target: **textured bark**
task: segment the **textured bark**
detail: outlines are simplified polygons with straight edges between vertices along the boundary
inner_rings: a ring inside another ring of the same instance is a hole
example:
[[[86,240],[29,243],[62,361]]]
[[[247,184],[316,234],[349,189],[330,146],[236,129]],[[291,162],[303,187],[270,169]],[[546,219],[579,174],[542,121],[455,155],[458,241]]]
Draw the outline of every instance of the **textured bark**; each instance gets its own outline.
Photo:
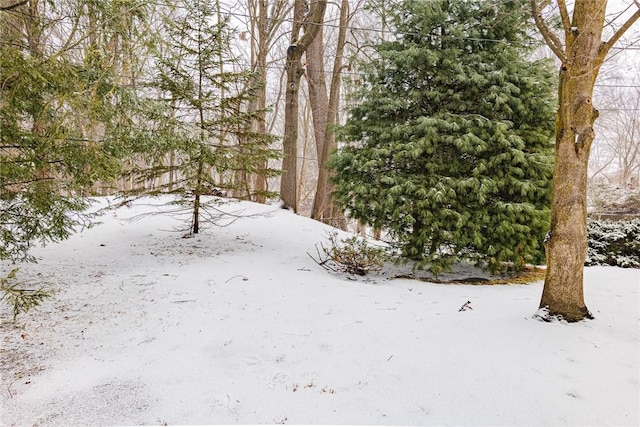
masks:
[[[325,136],[328,117],[329,99],[327,94],[326,75],[324,70],[325,62],[325,48],[323,39],[324,33],[321,27],[318,34],[307,50],[306,55],[306,77],[308,85],[309,99],[313,122],[313,131],[316,143],[317,154],[318,160],[320,158],[325,141]]]
[[[554,184],[552,196],[552,207],[551,226],[546,245],[547,268],[543,293],[540,305],[548,310],[550,315],[560,315],[568,321],[576,321],[591,316],[584,302],[583,283],[583,267],[587,250],[587,242],[586,223],[587,219],[586,200],[587,175],[589,151],[594,135],[590,122],[580,135],[573,132],[567,118],[571,104],[567,103],[566,107],[558,109],[558,123],[554,171]],[[561,82],[561,88],[568,84]]]
[[[15,9],[28,3],[30,1],[28,0],[23,0],[16,2],[5,6],[5,5],[0,6],[0,11],[10,11]]]
[[[297,150],[298,128],[298,100],[300,80],[303,74],[303,70],[301,58],[321,29],[327,2],[322,0],[314,1],[308,14],[306,14],[306,1],[296,0],[294,6],[294,19],[291,36],[291,42],[288,51],[285,65],[287,78],[287,83],[285,95],[285,125],[283,141],[283,160],[280,193],[284,206],[297,212],[298,197],[297,186]],[[299,39],[299,34],[304,26],[304,35]]]
[[[611,47],[640,15],[640,10],[621,26],[609,41],[602,43],[602,34],[605,22],[606,1],[580,0],[575,1],[572,17],[568,11],[564,0],[558,0],[558,6],[564,30],[564,42],[542,21],[537,0],[531,0],[534,18],[547,43],[562,61],[559,82],[559,102],[556,117],[556,139],[551,216],[551,226],[546,242],[547,269],[540,307],[546,309],[550,316],[559,316],[570,323],[592,317],[584,301],[583,278],[584,263],[587,250],[587,234],[586,230],[587,216],[587,174],[590,149],[595,136],[593,125],[599,114],[592,104],[593,90],[600,67]]]
[[[313,63],[313,69],[318,68],[323,70],[322,66],[324,62],[323,48],[315,54],[319,56],[312,61],[311,50],[309,54],[310,63],[309,74],[310,86],[320,88],[323,92],[322,103],[318,102],[314,110],[320,113],[318,122],[314,114],[314,126],[316,130],[316,138],[318,153],[318,177],[312,213],[313,218],[342,229],[346,229],[346,223],[344,212],[338,207],[333,199],[333,186],[330,182],[331,174],[327,167],[330,155],[336,148],[336,141],[333,129],[338,120],[338,112],[340,93],[340,84],[344,49],[346,41],[346,30],[348,25],[349,5],[348,0],[342,0],[340,10],[339,30],[333,67],[329,95],[327,99],[324,70],[317,78],[310,65]],[[322,79],[322,86],[314,83],[320,78]],[[313,106],[312,90],[310,88],[310,97]]]
[[[313,132],[316,149],[316,156],[318,168],[318,180],[324,168],[322,156],[326,138],[329,103],[329,98],[327,94],[326,75],[324,70],[325,62],[325,49],[323,41],[323,31],[321,29],[319,34],[306,52],[306,75],[313,126]],[[316,185],[316,189],[313,202],[311,217],[318,220],[323,220],[323,207],[318,202],[320,199],[324,205],[326,195],[323,190],[319,193],[317,187],[321,185],[319,180]]]

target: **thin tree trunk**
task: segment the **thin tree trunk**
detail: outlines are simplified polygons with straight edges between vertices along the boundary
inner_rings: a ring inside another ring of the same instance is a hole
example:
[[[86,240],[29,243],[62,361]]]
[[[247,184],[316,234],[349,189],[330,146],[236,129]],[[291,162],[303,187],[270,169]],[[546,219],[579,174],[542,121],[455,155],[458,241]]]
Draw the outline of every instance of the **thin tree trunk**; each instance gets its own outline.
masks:
[[[258,112],[251,129],[258,134],[267,134],[267,68],[270,48],[278,37],[277,30],[282,24],[291,7],[288,0],[277,0],[273,1],[263,0],[247,0],[247,9],[250,17],[251,69],[257,74],[253,84],[256,89],[256,100],[251,103],[249,112]],[[250,193],[250,198],[260,203],[265,203],[268,190],[268,182],[269,160],[264,160],[258,166],[258,171],[251,176],[252,186]],[[273,112],[273,116],[277,116],[277,112]]]
[[[258,74],[260,86],[258,90],[255,106],[259,114],[255,124],[257,133],[266,134],[266,87],[267,69],[268,29],[267,12],[268,4],[268,0],[258,0],[258,34],[256,58],[256,70]],[[268,161],[265,160],[260,167],[255,179],[254,190],[256,194],[255,201],[262,203],[266,203],[266,191],[268,190],[266,172],[268,168]]]
[[[297,180],[297,150],[298,128],[298,103],[299,85],[301,74],[301,63],[300,58],[296,58],[288,55],[286,68],[287,70],[287,83],[285,95],[285,125],[283,141],[283,155],[282,170],[280,194],[284,205],[296,212],[298,207]]]
[[[200,218],[201,196],[203,192],[203,185],[205,169],[205,163],[204,159],[205,153],[206,136],[204,106],[202,102],[198,102],[198,125],[200,129],[199,140],[199,146],[197,174],[194,192],[193,221],[192,234],[198,234],[200,226],[199,220]],[[201,101],[205,98],[203,87],[205,70],[202,53],[202,47],[204,43],[202,31],[200,25],[197,30],[197,53],[198,69],[197,82],[198,90],[196,100]],[[219,3],[216,3],[218,13],[218,17],[220,17]],[[220,99],[224,99],[224,95],[221,89]],[[220,63],[220,72],[222,72],[222,66]],[[225,113],[222,110],[221,115]]]
[[[313,184],[308,185],[307,180],[314,174],[317,167],[317,162],[314,162],[315,158],[315,140],[313,136],[313,130],[311,108],[309,102],[304,102],[301,107],[302,111],[300,114],[301,131],[299,137],[301,150],[298,157],[299,180],[297,185],[298,201],[298,212],[304,215],[310,214],[311,207],[310,199],[312,199],[314,190]]]
[[[291,43],[288,49],[285,67],[287,76],[287,83],[285,95],[285,125],[283,141],[283,157],[280,193],[284,206],[297,212],[298,205],[297,180],[297,151],[298,129],[298,101],[300,80],[303,73],[301,58],[320,30],[326,7],[326,0],[320,0],[314,3],[313,7],[305,18],[306,1],[296,0],[294,7],[294,19],[291,37]],[[305,27],[303,38],[299,39],[299,35],[304,23]]]
[[[200,229],[199,218],[201,200],[202,188],[202,175],[204,171],[203,153],[202,152],[198,160],[198,172],[194,194],[193,222],[192,230],[192,234],[198,234]]]

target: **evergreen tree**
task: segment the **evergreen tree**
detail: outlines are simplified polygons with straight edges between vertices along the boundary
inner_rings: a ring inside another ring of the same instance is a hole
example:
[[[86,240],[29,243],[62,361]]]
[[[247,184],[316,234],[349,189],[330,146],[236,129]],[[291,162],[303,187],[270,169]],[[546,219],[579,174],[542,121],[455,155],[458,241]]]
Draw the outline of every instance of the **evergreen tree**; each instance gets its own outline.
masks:
[[[145,136],[136,135],[138,152],[150,167],[132,170],[142,181],[159,180],[152,190],[141,189],[144,194],[172,193],[180,196],[179,203],[187,205],[192,212],[191,233],[199,233],[202,210],[215,203],[212,199],[207,204],[202,196],[211,194],[218,195],[237,191],[244,194],[250,194],[249,182],[240,182],[235,179],[252,173],[273,176],[278,172],[263,168],[267,161],[278,157],[278,153],[269,147],[274,140],[272,135],[252,131],[252,123],[260,117],[261,111],[247,108],[256,95],[255,77],[250,71],[242,69],[232,47],[232,33],[228,20],[221,12],[219,2],[199,1],[184,3],[165,19],[162,40],[153,48],[157,69],[157,80],[148,88],[161,94],[158,98],[149,99],[145,124],[151,127]],[[178,178],[166,180],[169,174]],[[167,165],[167,156],[174,160]]]
[[[531,27],[526,18],[525,1],[434,0],[429,2],[409,0],[389,11],[399,38],[376,45],[377,59],[362,65],[365,76],[346,124],[339,133],[346,144],[333,159],[332,166],[336,172],[336,197],[351,216],[376,228],[386,229],[396,237],[405,255],[438,273],[458,259],[469,259],[496,272],[509,264],[517,268],[544,260],[543,241],[548,228],[552,168],[553,106],[553,74],[546,62],[528,60],[535,45],[528,35]]]
[[[85,226],[91,219],[80,213],[87,205],[86,195],[98,180],[111,180],[118,174],[120,149],[110,138],[110,131],[118,116],[126,113],[121,105],[123,90],[116,85],[113,70],[87,58],[71,58],[66,50],[56,51],[43,38],[43,31],[54,19],[39,19],[39,8],[23,5],[0,15],[0,258],[15,261],[34,261],[28,252],[34,241],[46,242],[62,240],[70,235],[75,226]],[[88,123],[98,123],[102,124],[100,134],[92,134],[86,131]]]

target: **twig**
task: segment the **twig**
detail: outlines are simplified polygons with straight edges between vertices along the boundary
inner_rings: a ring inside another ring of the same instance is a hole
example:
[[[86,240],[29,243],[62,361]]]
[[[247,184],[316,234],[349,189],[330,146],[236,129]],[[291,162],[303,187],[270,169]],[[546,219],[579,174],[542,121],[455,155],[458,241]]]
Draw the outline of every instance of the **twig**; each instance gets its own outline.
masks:
[[[16,378],[10,383],[7,389],[7,390],[9,394],[10,398],[13,398],[13,393],[11,392],[11,388],[16,381],[18,381],[19,378]]]
[[[336,272],[338,270],[334,268],[327,264],[329,261],[333,261],[328,256],[323,259],[323,256],[321,255],[317,245],[315,245],[316,250],[318,255],[318,259],[314,258],[308,251],[307,255],[317,264],[329,271]],[[326,249],[321,245],[325,251],[326,254]]]
[[[469,301],[468,301],[462,305],[458,311],[460,312],[462,311],[473,310],[473,309],[470,304],[472,303]]]
[[[240,277],[243,281],[247,281],[250,280],[246,277],[242,275],[235,275],[224,282],[227,283],[233,279],[237,277]]]

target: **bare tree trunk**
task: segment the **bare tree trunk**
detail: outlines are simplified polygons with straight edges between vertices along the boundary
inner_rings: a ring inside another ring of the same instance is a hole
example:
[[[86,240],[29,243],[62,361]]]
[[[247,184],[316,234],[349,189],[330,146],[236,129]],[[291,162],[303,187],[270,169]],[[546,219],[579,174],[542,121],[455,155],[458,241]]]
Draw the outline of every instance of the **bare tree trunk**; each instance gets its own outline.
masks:
[[[584,263],[587,251],[586,216],[588,163],[591,145],[595,137],[593,125],[599,114],[592,104],[592,95],[599,69],[611,47],[640,15],[640,9],[620,27],[609,41],[602,42],[602,34],[605,23],[606,1],[577,0],[574,5],[573,16],[570,17],[564,0],[558,0],[558,6],[564,31],[564,44],[542,19],[537,0],[530,0],[535,21],[547,43],[562,62],[559,81],[559,104],[556,116],[556,142],[551,214],[551,226],[546,242],[547,269],[540,307],[546,309],[549,316],[559,316],[570,322],[592,317],[584,302],[583,279]]]
[[[285,94],[285,125],[283,141],[283,152],[282,171],[280,193],[281,198],[285,206],[297,211],[298,196],[297,191],[297,150],[298,128],[298,97],[299,91],[298,87],[301,74],[301,63],[300,58],[295,58],[289,54],[286,61],[287,79],[287,84]]]
[[[547,266],[545,285],[540,306],[548,309],[551,315],[561,315],[567,320],[579,320],[591,316],[584,302],[583,283],[583,267],[587,251],[587,238],[586,225],[587,217],[586,194],[589,151],[595,135],[592,125],[597,117],[597,110],[593,109],[591,103],[591,89],[593,85],[589,78],[568,78],[566,71],[562,71],[560,79],[560,106],[557,113],[556,146],[554,169],[554,183],[552,195],[552,208],[551,227],[546,244]],[[585,108],[585,117],[572,119],[572,111],[580,108]],[[581,100],[567,99],[569,93],[582,93]],[[582,130],[576,134],[571,128],[577,125]]]
[[[29,51],[33,56],[40,56],[43,54],[42,37],[42,30],[38,2],[37,0],[29,1],[28,13],[25,19],[25,27]]]
[[[344,47],[346,42],[346,30],[348,25],[349,5],[347,0],[342,0],[340,10],[339,31],[331,79],[329,99],[326,98],[326,91],[324,70],[321,75],[324,98],[317,99],[325,102],[313,109],[323,112],[324,121],[316,121],[314,115],[314,125],[316,129],[316,139],[318,147],[318,178],[312,213],[313,218],[342,229],[346,229],[346,222],[343,211],[335,204],[332,196],[333,186],[330,182],[331,174],[327,167],[330,156],[337,147],[334,130],[333,129],[338,120],[338,111],[340,95],[340,85]],[[316,61],[321,68],[323,63],[323,50],[319,51],[320,56]],[[320,86],[315,84],[315,77],[310,72],[310,81],[313,81],[313,86]],[[312,51],[307,55],[310,61]],[[312,103],[314,98],[310,98]]]
[[[315,139],[313,135],[313,128],[310,102],[302,102],[300,116],[301,131],[299,134],[299,144],[298,163],[299,175],[297,192],[298,196],[298,212],[302,215],[310,215],[313,200],[312,200],[315,187],[315,174],[317,170]]]
[[[326,75],[324,69],[324,30],[321,28],[318,34],[307,50],[306,55],[306,76],[308,85],[309,101],[311,109],[313,124],[313,131],[316,143],[317,153],[318,160],[320,158],[325,141],[329,103],[329,99],[327,94]]]
[[[202,178],[204,171],[203,153],[201,152],[200,156],[198,160],[198,169],[195,189],[194,192],[193,218],[192,225],[192,234],[198,234],[200,226],[199,219],[200,221],[200,209],[202,190]]]
[[[257,93],[257,97],[255,107],[259,112],[259,116],[255,124],[257,132],[262,134],[266,133],[266,101],[267,55],[269,31],[267,16],[268,0],[258,0],[258,10],[257,31],[258,35],[257,46],[255,50],[256,68],[259,79],[260,86]],[[262,203],[266,203],[266,198],[265,194],[268,188],[267,184],[266,171],[269,168],[266,159],[260,167],[259,173],[255,176],[254,191],[256,192],[255,201]]]
[[[176,176],[177,174],[175,160],[175,150],[171,150],[168,157],[169,171],[168,178],[169,184],[168,189],[170,193],[174,190],[174,186],[176,182]]]
[[[287,52],[286,65],[287,83],[285,95],[285,125],[283,141],[283,157],[280,193],[284,206],[297,211],[298,196],[297,191],[297,150],[298,128],[298,101],[300,80],[303,73],[301,58],[320,30],[324,17],[326,6],[326,0],[317,0],[307,15],[306,10],[307,2],[303,0],[296,0],[293,9],[294,20],[291,35],[291,43]],[[299,40],[299,35],[304,24],[304,35]]]
[[[249,16],[251,69],[255,74],[255,79],[251,82],[256,91],[256,99],[249,104],[249,112],[257,112],[257,116],[252,124],[251,130],[260,134],[267,134],[267,73],[269,54],[279,35],[277,31],[282,24],[291,7],[288,0],[277,0],[273,1],[263,0],[247,0],[246,5]],[[261,203],[265,203],[268,186],[267,176],[269,167],[269,160],[264,160],[258,167],[258,171],[248,178],[250,182],[249,198]]]

